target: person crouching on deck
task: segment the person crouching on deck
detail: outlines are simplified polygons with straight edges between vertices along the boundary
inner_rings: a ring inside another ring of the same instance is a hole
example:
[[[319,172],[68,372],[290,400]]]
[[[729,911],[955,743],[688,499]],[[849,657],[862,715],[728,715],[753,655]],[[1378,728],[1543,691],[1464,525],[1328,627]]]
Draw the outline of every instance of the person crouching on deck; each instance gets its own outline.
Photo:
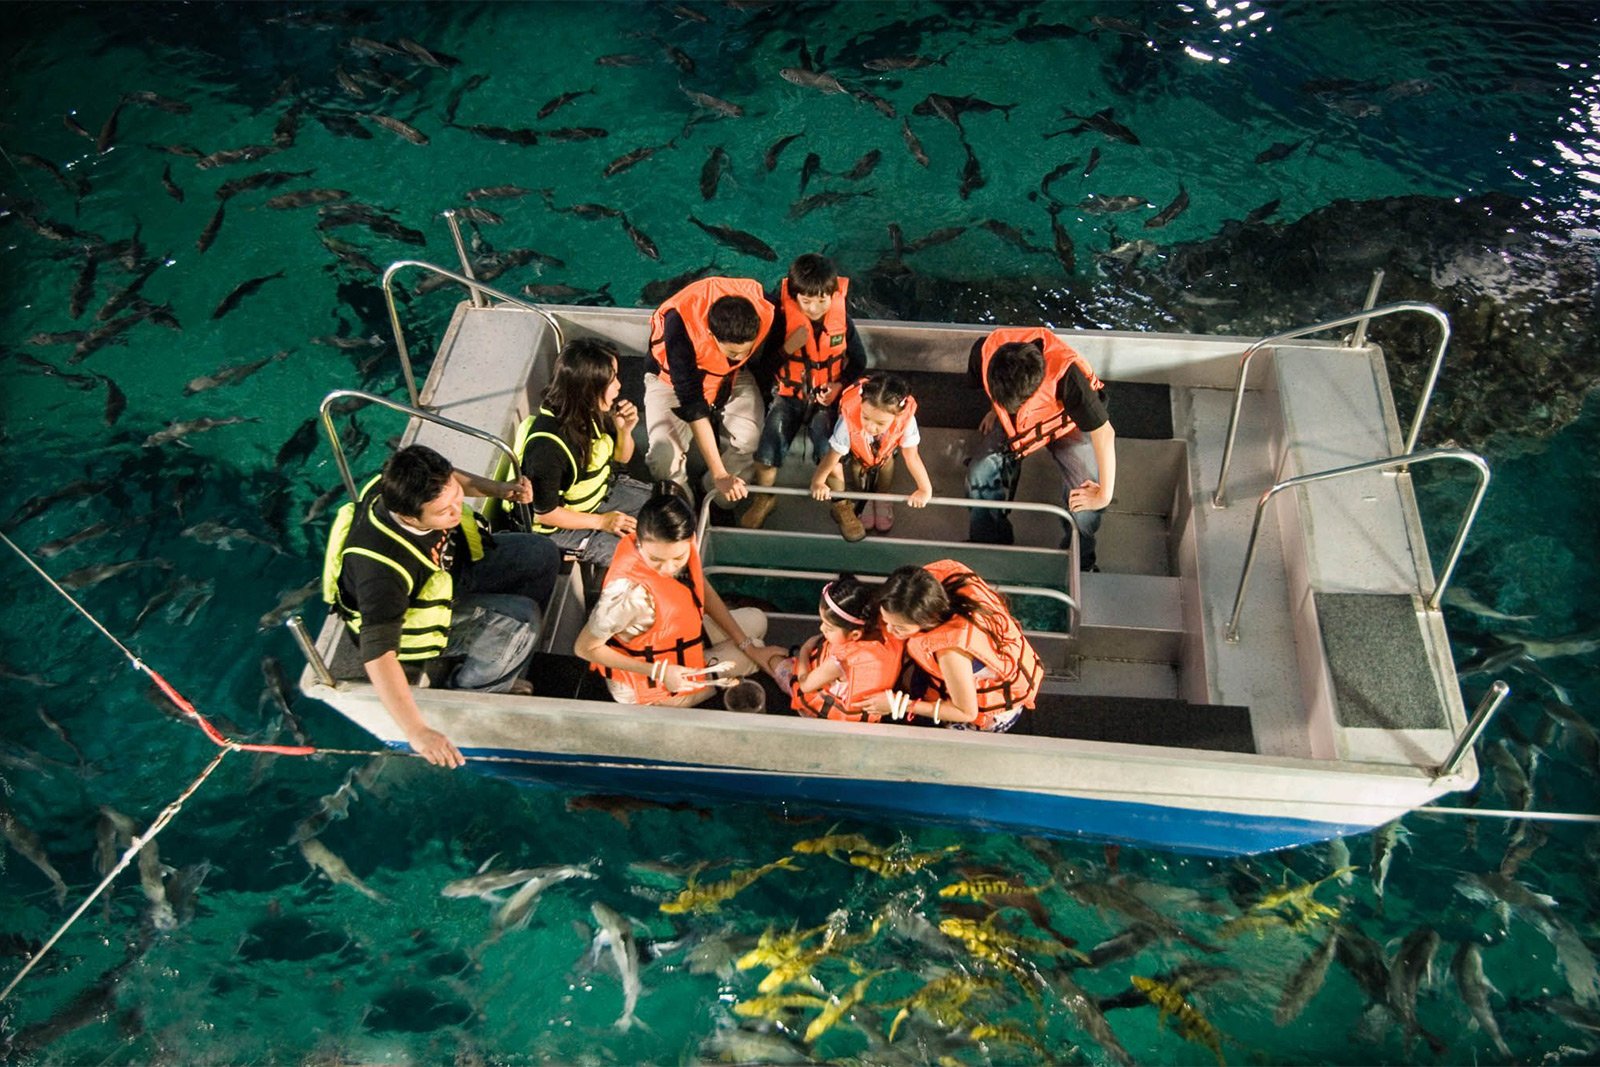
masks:
[[[621,537],[634,531],[636,514],[652,493],[649,485],[616,472],[632,458],[639,413],[631,402],[621,399],[617,349],[608,342],[592,337],[568,341],[557,357],[550,385],[543,391],[541,408],[521,424],[515,445],[519,463],[532,484],[533,531],[547,535],[558,547],[588,563],[609,563]]]
[[[456,471],[445,457],[425,446],[412,445],[395,453],[357,501],[340,507],[333,524],[323,569],[323,595],[356,636],[364,669],[383,705],[415,751],[433,764],[455,767],[465,762],[455,744],[424,720],[410,687],[421,678],[449,688],[527,694],[533,690],[522,674],[534,650],[540,627],[540,605],[548,603],[560,565],[560,553],[546,537],[523,533],[487,534],[464,499],[466,494],[526,503],[532,496],[528,481],[500,482]]]
[[[916,404],[904,380],[893,374],[878,372],[845,389],[839,400],[839,416],[825,452],[809,483],[813,498],[825,501],[848,484],[852,490],[871,492],[887,491],[893,478],[895,454],[903,453],[916,488],[905,500],[913,508],[924,507],[934,491],[919,452],[920,432],[915,416]],[[832,515],[846,541],[858,541],[866,536],[866,526],[851,501],[841,500],[832,503]],[[879,532],[888,532],[893,526],[892,503],[872,501],[861,511]]]
[[[799,649],[793,664],[792,706],[801,716],[841,720],[878,722],[881,717],[866,710],[872,698],[895,689],[903,665],[904,640],[883,633],[873,601],[873,589],[849,575],[843,575],[823,587],[819,608],[820,633],[809,638]]]
[[[1104,509],[1112,500],[1116,475],[1115,436],[1104,401],[1104,386],[1086,360],[1045,328],[998,328],[972,347],[968,372],[990,397],[992,408],[979,425],[983,440],[967,471],[968,498],[991,500],[1013,500],[1022,458],[1042,447],[1047,449],[1064,474],[1063,501],[1079,533],[1080,569],[1096,570],[1096,535]],[[1012,544],[1015,536],[1004,510],[974,509],[970,516],[969,540],[981,543]]]
[[[865,367],[865,351],[845,305],[850,279],[839,276],[832,259],[809,253],[798,256],[770,299],[778,313],[764,349],[763,363],[775,368],[775,383],[756,454],[752,480],[758,486],[772,486],[795,438],[804,427],[810,441],[814,460],[822,459],[836,416],[836,406],[842,390],[860,377]],[[746,529],[760,529],[776,502],[776,495],[755,493],[739,522]]]
[[[767,336],[775,314],[758,281],[712,276],[692,283],[665,301],[651,317],[649,348],[650,370],[646,373],[644,398],[648,445],[646,459],[652,478],[688,488],[687,453],[691,438],[707,467],[707,492],[715,491],[719,503],[726,508],[747,496],[745,476],[749,474],[764,418],[764,403],[752,373],[740,373]],[[719,436],[727,439],[726,452],[719,448]]]
[[[685,707],[699,705],[712,694],[717,683],[754,672],[759,667],[770,672],[784,651],[759,644],[766,631],[767,617],[757,608],[729,610],[704,577],[694,540],[695,524],[692,508],[674,492],[653,497],[639,511],[635,532],[619,542],[594,610],[575,642],[574,651],[606,677],[611,694],[617,702]]]
[[[900,713],[928,718],[937,724],[995,732],[1010,730],[1025,709],[1034,707],[1043,677],[1043,666],[1002,596],[962,563],[944,559],[922,567],[906,566],[894,571],[880,588],[876,600],[884,633],[906,640],[906,653],[928,682],[920,698],[880,694],[867,707],[874,714],[896,714],[896,703],[904,705]]]

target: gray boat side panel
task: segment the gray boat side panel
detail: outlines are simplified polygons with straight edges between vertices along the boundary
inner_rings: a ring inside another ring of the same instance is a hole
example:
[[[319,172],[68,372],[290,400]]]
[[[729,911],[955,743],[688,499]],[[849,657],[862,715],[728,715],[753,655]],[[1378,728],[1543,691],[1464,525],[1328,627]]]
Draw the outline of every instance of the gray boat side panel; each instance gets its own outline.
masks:
[[[1336,716],[1342,728],[1418,729],[1445,729],[1449,725],[1419,626],[1414,596],[1317,593],[1315,599],[1337,701]]]

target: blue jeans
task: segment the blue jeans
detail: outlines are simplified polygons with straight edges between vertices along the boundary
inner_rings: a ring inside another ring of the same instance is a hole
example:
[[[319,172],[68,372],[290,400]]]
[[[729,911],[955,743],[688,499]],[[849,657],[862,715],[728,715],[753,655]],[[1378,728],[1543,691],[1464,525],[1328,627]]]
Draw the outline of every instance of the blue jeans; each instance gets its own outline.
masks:
[[[789,448],[801,429],[807,401],[799,397],[778,395],[773,397],[769,404],[758,445],[754,455],[756,463],[769,467],[781,467]],[[823,455],[834,426],[835,408],[831,406],[816,406],[807,428],[813,451],[813,462],[819,462]]]
[[[535,649],[540,630],[541,606],[549,602],[560,567],[561,552],[547,537],[531,533],[494,534],[494,544],[480,560],[468,564],[456,580],[450,637],[441,658],[459,660],[444,682],[446,688],[506,692],[522,673]]]
[[[997,426],[984,438],[967,471],[967,496],[972,499],[1003,501],[1012,499],[1020,473],[1020,461],[1008,447],[1004,433]],[[1098,480],[1098,468],[1091,441],[1081,430],[1074,430],[1045,446],[1063,472],[1062,506],[1066,507],[1069,493],[1085,480]],[[1014,531],[1004,510],[973,509],[970,516],[969,540],[973,542],[1010,545],[1014,543]],[[1093,567],[1096,561],[1096,535],[1102,519],[1102,511],[1080,510],[1070,512],[1079,534],[1081,570]],[[1067,535],[1060,544],[1064,549],[1071,541]]]
[[[609,564],[620,539],[615,535],[602,530],[576,529],[558,529],[546,536],[563,551],[573,553],[584,563]],[[652,486],[624,475],[617,475],[604,499],[593,509],[597,513],[620,511],[635,516],[652,495]]]

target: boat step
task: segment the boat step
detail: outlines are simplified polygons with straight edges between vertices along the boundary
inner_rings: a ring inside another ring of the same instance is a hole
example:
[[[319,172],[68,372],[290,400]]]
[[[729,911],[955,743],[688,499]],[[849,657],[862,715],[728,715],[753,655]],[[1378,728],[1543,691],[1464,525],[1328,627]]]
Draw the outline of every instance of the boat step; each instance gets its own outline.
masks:
[[[1419,623],[1416,599],[1408,595],[1315,593],[1314,598],[1333,688],[1336,723],[1347,729],[1443,730],[1449,725]]]

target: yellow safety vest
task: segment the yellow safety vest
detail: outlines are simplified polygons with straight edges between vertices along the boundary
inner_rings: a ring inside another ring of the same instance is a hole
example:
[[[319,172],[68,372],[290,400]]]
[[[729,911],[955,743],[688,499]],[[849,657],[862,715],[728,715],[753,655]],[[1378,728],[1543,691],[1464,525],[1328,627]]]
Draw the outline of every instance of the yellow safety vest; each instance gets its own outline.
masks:
[[[554,413],[547,408],[541,407],[536,415],[525,418],[519,428],[513,448],[520,464],[525,464],[527,447],[533,439],[547,439],[555,442],[568,458],[574,481],[561,495],[563,506],[572,510],[587,513],[595,511],[606,497],[613,480],[612,461],[616,444],[613,435],[595,427],[596,433],[586,469],[580,469],[579,461],[569,444],[559,433],[542,430],[534,433],[537,416],[548,416],[554,420]],[[559,528],[534,522],[532,529],[536,532],[549,535]],[[512,504],[502,500],[499,505],[509,513]]]
[[[449,572],[435,564],[401,532],[378,517],[374,508],[380,496],[373,490],[380,478],[375,477],[363,487],[360,502],[347,502],[336,512],[324,561],[322,588],[324,602],[333,606],[354,633],[359,634],[362,623],[361,613],[341,599],[338,586],[345,556],[355,554],[374,560],[394,569],[404,581],[410,602],[403,618],[398,658],[403,661],[425,660],[439,655],[447,645],[452,616],[453,580]],[[463,505],[461,527],[472,562],[483,558],[485,545],[473,510]],[[428,573],[420,588],[415,587],[414,572],[417,568]],[[357,529],[358,507],[364,519]],[[350,544],[352,531],[356,531],[357,544]]]

